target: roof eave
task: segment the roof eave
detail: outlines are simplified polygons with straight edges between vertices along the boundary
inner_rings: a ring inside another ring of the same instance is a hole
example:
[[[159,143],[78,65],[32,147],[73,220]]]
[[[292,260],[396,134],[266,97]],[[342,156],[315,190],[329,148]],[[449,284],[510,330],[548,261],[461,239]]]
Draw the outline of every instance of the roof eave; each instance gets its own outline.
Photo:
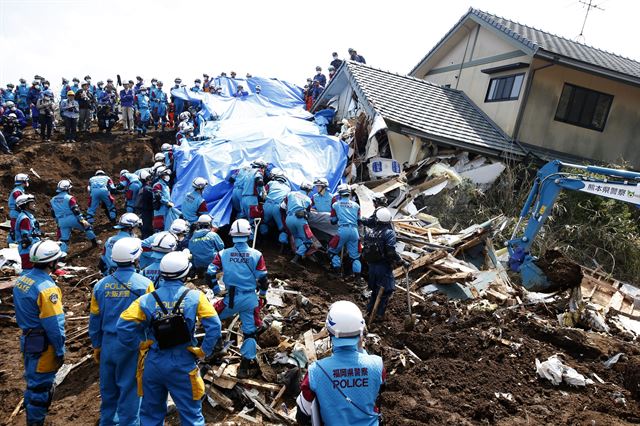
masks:
[[[550,61],[562,65],[592,74],[600,76],[635,86],[640,87],[640,78],[617,72],[610,69],[601,67],[561,55],[551,51],[546,50],[539,48],[534,56],[538,58]]]

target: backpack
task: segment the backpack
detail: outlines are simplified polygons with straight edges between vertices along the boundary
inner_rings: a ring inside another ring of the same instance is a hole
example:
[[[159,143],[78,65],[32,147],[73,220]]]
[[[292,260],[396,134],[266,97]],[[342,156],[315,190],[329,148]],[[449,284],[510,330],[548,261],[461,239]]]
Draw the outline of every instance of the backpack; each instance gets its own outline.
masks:
[[[367,230],[364,236],[363,243],[362,256],[364,260],[370,263],[373,262],[381,262],[385,260],[384,242],[382,240],[382,230]]]
[[[180,296],[171,312],[168,311],[154,290],[151,294],[155,299],[162,311],[162,315],[152,318],[151,325],[153,334],[161,350],[168,349],[179,345],[188,343],[192,341],[192,334],[187,324],[182,310],[180,306],[187,294],[191,290],[187,289]]]

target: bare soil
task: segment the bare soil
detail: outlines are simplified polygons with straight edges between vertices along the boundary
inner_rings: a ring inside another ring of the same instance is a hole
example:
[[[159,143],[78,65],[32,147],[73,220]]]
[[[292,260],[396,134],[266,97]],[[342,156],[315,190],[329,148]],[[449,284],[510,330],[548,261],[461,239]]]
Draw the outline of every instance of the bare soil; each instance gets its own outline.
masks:
[[[389,380],[380,400],[386,425],[475,425],[484,424],[507,425],[623,425],[640,423],[640,368],[640,353],[636,344],[618,337],[555,326],[556,307],[541,305],[529,309],[509,308],[488,312],[468,303],[448,301],[442,297],[426,300],[413,308],[419,320],[412,331],[404,331],[403,320],[406,315],[406,297],[399,290],[391,300],[385,321],[372,325],[367,350],[383,356]],[[131,170],[150,164],[153,154],[169,136],[157,136],[141,141],[127,135],[91,136],[88,141],[75,144],[48,143],[25,146],[14,156],[0,156],[0,193],[4,200],[12,186],[13,175],[33,168],[43,179],[33,178],[31,189],[38,201],[38,218],[49,218],[45,203],[54,194],[56,181],[63,178],[71,178],[81,205],[86,205],[85,184],[98,167],[116,178],[121,167]],[[348,280],[330,278],[325,268],[311,263],[305,270],[295,267],[269,243],[258,243],[265,254],[271,278],[287,279],[293,289],[302,291],[310,300],[310,304],[298,306],[299,315],[295,321],[284,322],[282,335],[296,338],[308,329],[320,332],[330,302],[341,299],[352,300],[364,309],[366,301]],[[57,390],[47,425],[93,425],[98,421],[100,401],[97,366],[90,361],[71,373]],[[24,386],[18,342],[19,331],[13,320],[0,315],[0,424],[23,424],[26,420],[21,412],[9,423],[8,418],[21,399]],[[92,279],[79,280],[96,271],[99,250],[93,250],[77,233],[71,243],[71,264],[91,268],[75,277],[59,279],[68,318],[87,316]],[[543,360],[556,353],[562,354],[566,363],[596,382],[583,388],[575,388],[565,385],[555,386],[535,376],[535,359]],[[69,343],[67,362],[77,361],[90,352],[89,339],[84,337]],[[226,413],[205,405],[204,411],[209,425],[229,419]],[[103,215],[99,213],[96,228],[99,238],[105,240],[113,231]],[[11,291],[1,291],[0,314],[12,314]],[[610,369],[604,368],[603,361],[619,352],[627,354]],[[261,337],[265,351],[273,354],[276,335]],[[87,320],[67,321],[67,335],[87,324]],[[46,232],[55,232],[52,221],[42,220]],[[171,415],[167,424],[179,424],[176,415]],[[293,409],[293,399],[289,397],[284,401]],[[4,241],[7,235],[0,231],[0,240]]]

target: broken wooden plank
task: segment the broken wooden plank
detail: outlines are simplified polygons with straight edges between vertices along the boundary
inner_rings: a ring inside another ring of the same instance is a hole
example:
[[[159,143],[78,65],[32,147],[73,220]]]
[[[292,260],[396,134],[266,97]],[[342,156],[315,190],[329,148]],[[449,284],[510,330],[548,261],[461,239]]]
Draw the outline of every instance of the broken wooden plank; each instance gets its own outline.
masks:
[[[283,385],[278,392],[274,398],[270,405],[271,408],[274,408],[275,406],[286,390],[286,385]]]
[[[267,391],[275,392],[279,391],[280,387],[279,385],[264,382],[252,379],[239,379],[234,377],[226,376],[221,377],[227,379],[234,380],[238,383],[255,388]]]
[[[305,351],[310,365],[313,362],[317,361],[317,356],[315,347],[314,338],[312,330],[308,330],[303,334],[305,346]]]
[[[9,281],[0,283],[0,290],[10,289],[14,287],[16,283],[17,279],[18,278]]]
[[[414,297],[418,298],[419,300],[423,301],[426,299],[421,295],[412,291],[409,293]],[[396,288],[401,290],[405,292],[407,292],[407,290],[405,287],[396,284]]]
[[[214,377],[213,380],[213,384],[224,389],[228,389],[229,390],[236,386],[236,381],[232,379],[223,377]]]
[[[423,256],[412,262],[409,266],[409,271],[412,271],[422,267],[433,263],[436,261],[446,257],[447,253],[443,250],[438,250]],[[399,277],[403,275],[405,271],[404,267],[399,267],[394,269],[393,273],[394,277]]]
[[[474,274],[470,273],[460,272],[448,275],[436,276],[429,278],[428,282],[435,284],[449,284],[466,282],[474,280]]]
[[[209,396],[218,404],[223,408],[230,412],[234,411],[233,405],[233,401],[213,386],[211,384],[206,390],[206,394]]]

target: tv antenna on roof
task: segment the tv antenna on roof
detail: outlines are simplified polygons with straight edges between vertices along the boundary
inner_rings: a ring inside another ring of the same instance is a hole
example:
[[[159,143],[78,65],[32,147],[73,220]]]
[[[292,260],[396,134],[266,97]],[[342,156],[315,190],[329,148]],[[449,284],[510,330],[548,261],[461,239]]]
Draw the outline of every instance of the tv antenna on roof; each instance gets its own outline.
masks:
[[[591,9],[595,9],[603,11],[605,10],[598,5],[594,4],[593,5],[593,0],[588,0],[588,2],[583,0],[579,0],[579,4],[580,3],[586,6],[586,11],[582,27],[580,33],[577,40],[584,39],[584,34],[583,36],[584,28],[585,28],[588,16]]]

